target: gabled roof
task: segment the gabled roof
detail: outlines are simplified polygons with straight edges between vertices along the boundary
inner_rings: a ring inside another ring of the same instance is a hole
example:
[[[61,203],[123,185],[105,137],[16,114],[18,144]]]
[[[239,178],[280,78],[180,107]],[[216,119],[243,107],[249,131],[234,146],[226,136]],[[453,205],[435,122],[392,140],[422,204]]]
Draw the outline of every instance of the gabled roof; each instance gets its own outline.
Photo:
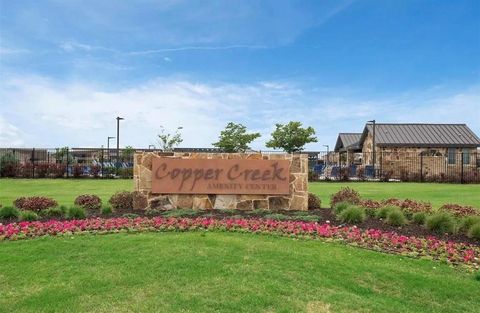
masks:
[[[339,133],[335,147],[334,151],[336,152],[348,150],[356,150],[360,149],[359,142],[362,135],[362,133]]]
[[[387,124],[377,123],[375,126],[375,141],[378,146],[399,146],[422,147],[476,147],[480,146],[480,140],[466,124],[417,124],[413,123],[407,124]],[[373,130],[373,124],[366,124],[360,140],[360,147],[362,147],[367,134]]]

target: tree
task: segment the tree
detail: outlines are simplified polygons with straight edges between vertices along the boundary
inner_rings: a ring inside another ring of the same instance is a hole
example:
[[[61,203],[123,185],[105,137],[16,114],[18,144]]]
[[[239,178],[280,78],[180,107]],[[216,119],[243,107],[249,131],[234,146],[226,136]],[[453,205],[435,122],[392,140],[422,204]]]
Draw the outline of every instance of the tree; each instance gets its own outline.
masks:
[[[160,127],[161,131],[161,132],[158,136],[158,142],[162,150],[163,151],[167,151],[169,152],[173,151],[173,148],[179,145],[183,140],[179,131],[183,128],[182,127],[178,127],[174,134],[171,134],[167,132],[163,126]]]
[[[220,149],[224,152],[230,153],[237,152],[244,152],[251,148],[247,145],[261,136],[260,133],[247,133],[247,127],[241,124],[237,124],[230,122],[223,131],[221,131],[218,142],[212,144],[214,146]]]
[[[121,152],[121,157],[124,162],[132,160],[132,157],[135,152],[135,149],[131,146],[126,146]]]
[[[308,143],[317,142],[317,139],[315,135],[315,130],[311,127],[303,128],[301,122],[290,121],[288,124],[276,124],[276,129],[271,135],[272,139],[266,143],[266,147],[275,149],[280,148],[286,152],[291,153],[302,151],[304,146]]]

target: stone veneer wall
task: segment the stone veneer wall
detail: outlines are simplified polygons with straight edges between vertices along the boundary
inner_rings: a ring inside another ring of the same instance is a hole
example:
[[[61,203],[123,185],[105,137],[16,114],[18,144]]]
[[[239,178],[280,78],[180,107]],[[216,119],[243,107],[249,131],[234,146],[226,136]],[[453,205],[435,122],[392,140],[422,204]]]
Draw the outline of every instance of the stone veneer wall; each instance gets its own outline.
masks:
[[[242,153],[164,153],[142,152],[134,155],[134,182],[135,186],[134,203],[134,209],[166,209],[181,208],[204,209],[228,209],[251,210],[256,209],[279,210],[283,209],[290,210],[308,210],[308,155],[304,154],[276,154]],[[152,164],[152,158],[159,157],[167,157],[191,159],[254,159],[277,160],[290,160],[290,195],[277,195],[273,196],[265,195],[216,195],[154,194],[151,192]]]

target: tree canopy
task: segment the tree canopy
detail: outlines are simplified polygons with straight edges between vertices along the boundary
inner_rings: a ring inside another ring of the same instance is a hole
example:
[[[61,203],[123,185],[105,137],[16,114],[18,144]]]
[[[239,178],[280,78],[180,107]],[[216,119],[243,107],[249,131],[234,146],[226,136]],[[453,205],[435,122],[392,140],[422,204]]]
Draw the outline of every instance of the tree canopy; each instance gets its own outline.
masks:
[[[261,136],[260,133],[247,133],[247,128],[243,125],[230,122],[223,131],[221,131],[218,142],[213,143],[213,147],[214,146],[220,149],[224,152],[232,153],[235,152],[244,152],[249,149],[250,149],[249,144],[253,141]]]
[[[276,129],[271,133],[272,139],[266,143],[266,147],[276,149],[280,148],[286,152],[291,153],[302,151],[307,143],[317,142],[317,139],[315,135],[315,130],[311,127],[302,128],[302,122],[295,121],[291,121],[287,124],[276,124]]]

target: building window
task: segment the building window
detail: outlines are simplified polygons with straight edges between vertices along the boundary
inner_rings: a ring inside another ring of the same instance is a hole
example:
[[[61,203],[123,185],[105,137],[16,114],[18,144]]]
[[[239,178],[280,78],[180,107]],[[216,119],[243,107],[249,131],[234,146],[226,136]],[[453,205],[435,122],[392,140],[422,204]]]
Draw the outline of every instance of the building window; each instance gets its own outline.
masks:
[[[463,152],[463,164],[469,164],[470,162],[470,149],[464,148],[462,152]]]
[[[455,164],[456,162],[456,149],[454,148],[448,148],[448,164]]]

